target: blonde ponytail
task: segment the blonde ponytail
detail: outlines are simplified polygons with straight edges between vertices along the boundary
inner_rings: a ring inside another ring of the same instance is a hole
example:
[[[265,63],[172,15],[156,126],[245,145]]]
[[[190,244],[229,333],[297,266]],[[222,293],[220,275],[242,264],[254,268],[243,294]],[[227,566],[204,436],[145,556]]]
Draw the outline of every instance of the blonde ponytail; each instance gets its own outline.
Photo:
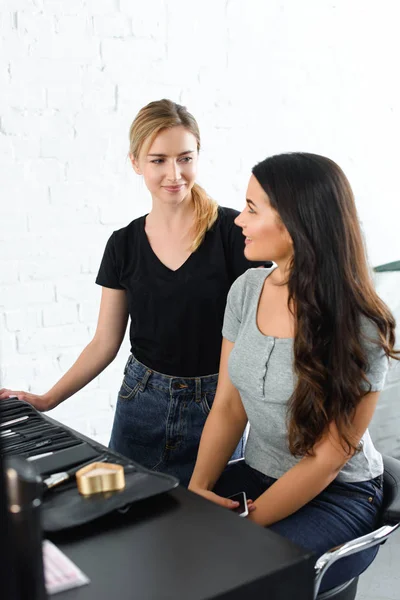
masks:
[[[211,199],[204,189],[199,184],[195,183],[192,189],[192,194],[195,210],[194,239],[191,246],[191,251],[195,252],[201,244],[207,231],[211,228],[217,219],[218,215],[218,203]]]

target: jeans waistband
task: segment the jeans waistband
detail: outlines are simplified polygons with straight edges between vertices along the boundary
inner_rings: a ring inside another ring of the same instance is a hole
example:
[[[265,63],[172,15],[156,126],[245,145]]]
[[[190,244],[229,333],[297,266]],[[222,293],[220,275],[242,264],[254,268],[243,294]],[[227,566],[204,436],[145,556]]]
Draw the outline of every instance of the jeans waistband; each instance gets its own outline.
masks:
[[[197,393],[204,392],[215,393],[218,377],[218,373],[200,377],[182,377],[163,374],[151,369],[139,361],[131,354],[125,366],[124,373],[137,378],[144,382],[144,386],[148,383],[153,386],[166,391],[189,393]]]

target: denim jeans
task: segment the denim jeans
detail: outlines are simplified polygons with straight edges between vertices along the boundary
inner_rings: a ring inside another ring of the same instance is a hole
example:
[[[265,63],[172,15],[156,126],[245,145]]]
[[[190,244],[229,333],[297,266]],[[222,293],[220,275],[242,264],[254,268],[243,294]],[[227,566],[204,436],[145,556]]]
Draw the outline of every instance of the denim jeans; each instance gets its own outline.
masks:
[[[194,468],[200,439],[205,422],[214,400],[218,378],[218,374],[193,378],[185,378],[168,376],[149,369],[131,355],[125,367],[123,380],[119,393],[109,447],[128,457],[149,469],[175,475],[183,485],[187,486]],[[244,441],[241,441],[232,458],[240,458],[243,454]]]
[[[316,559],[329,549],[375,530],[383,498],[382,475],[375,479],[354,483],[334,481],[309,503],[290,516],[270,526],[269,529],[289,539],[298,545],[315,553]],[[247,465],[243,460],[227,467],[214,487],[214,491],[222,496],[227,497],[241,491],[245,491],[248,498],[254,500],[269,488],[276,480],[261,473]],[[362,573],[374,559],[378,550],[378,546],[340,560],[329,569],[323,579],[320,590],[321,592],[341,584]]]

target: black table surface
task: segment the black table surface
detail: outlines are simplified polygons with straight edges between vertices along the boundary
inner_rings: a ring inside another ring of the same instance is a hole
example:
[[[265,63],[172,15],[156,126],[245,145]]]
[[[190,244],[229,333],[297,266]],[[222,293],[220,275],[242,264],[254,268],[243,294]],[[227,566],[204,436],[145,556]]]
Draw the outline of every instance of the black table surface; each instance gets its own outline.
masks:
[[[171,492],[134,504],[126,515],[115,515],[77,529],[48,536],[92,580],[89,585],[59,594],[60,600],[100,600],[113,598],[118,593],[118,599],[156,600],[161,599],[188,600],[256,598],[280,600],[311,600],[315,558],[283,538],[207,501],[179,486]]]
[[[208,600],[214,599],[233,600],[259,598],[263,600],[312,600],[315,557],[309,552],[296,546],[284,538],[200,497],[180,486],[172,491],[133,504],[126,514],[113,514],[78,528],[45,535],[52,541],[90,578],[90,584],[60,593],[54,597],[63,600],[104,600],[109,599],[128,600]],[[83,440],[90,441],[86,436],[78,434]]]

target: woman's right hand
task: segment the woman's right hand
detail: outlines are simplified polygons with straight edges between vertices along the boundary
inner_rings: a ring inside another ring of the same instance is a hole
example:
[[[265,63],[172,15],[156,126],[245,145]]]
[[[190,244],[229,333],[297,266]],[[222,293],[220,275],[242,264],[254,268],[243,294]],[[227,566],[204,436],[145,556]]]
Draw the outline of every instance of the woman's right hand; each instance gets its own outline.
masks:
[[[30,404],[35,408],[40,411],[47,411],[52,407],[48,399],[45,395],[38,395],[23,391],[16,391],[4,388],[0,390],[0,401],[7,399],[10,397],[16,397],[20,400],[24,400]]]

